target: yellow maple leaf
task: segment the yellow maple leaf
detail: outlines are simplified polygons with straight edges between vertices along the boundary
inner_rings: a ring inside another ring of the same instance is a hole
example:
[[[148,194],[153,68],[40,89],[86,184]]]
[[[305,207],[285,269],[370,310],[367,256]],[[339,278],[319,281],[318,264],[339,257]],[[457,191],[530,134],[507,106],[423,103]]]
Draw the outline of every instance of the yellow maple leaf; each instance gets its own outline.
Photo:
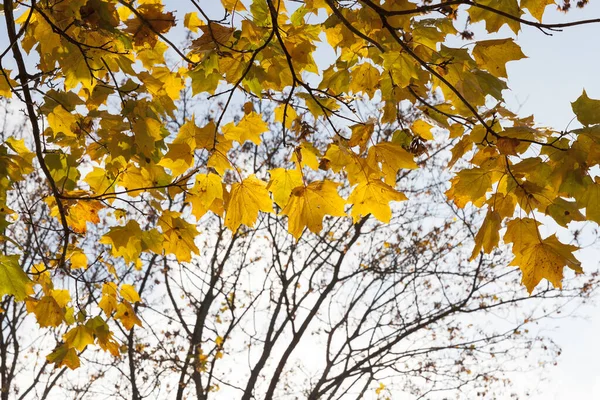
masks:
[[[139,295],[134,286],[127,284],[122,284],[121,287],[120,294],[122,298],[132,303],[140,302],[141,300]]]
[[[198,254],[199,250],[195,243],[195,239],[198,235],[198,231],[194,225],[187,222],[181,218],[179,213],[167,210],[163,212],[157,223],[162,229],[164,237],[163,247],[165,252],[169,254],[174,254],[178,261],[183,261],[187,262],[191,261],[191,257],[192,253]]]
[[[116,285],[112,282],[107,283],[103,284],[102,291],[102,297],[98,305],[99,308],[102,309],[107,317],[110,317],[113,312],[117,309],[117,301],[116,297],[117,293],[117,289]]]
[[[500,237],[499,233],[501,226],[502,218],[498,212],[489,210],[475,238],[475,245],[469,261],[475,260],[479,254],[481,250],[488,254],[498,245]]]
[[[528,9],[532,16],[541,22],[543,17],[544,12],[547,6],[550,5],[556,4],[556,0],[521,0],[521,7]]]
[[[258,218],[259,211],[266,212],[273,212],[272,201],[266,188],[266,184],[254,175],[252,175],[239,183],[232,184],[229,201],[226,207],[225,226],[235,233],[241,224],[252,227]]]
[[[583,221],[586,219],[579,210],[579,206],[577,202],[568,201],[560,197],[556,197],[553,201],[545,210],[546,215],[550,216],[560,225],[567,228],[569,223],[573,221]],[[588,219],[593,220],[589,215]]]
[[[389,202],[394,201],[403,201],[408,199],[403,193],[397,191],[392,187],[377,179],[368,179],[370,180],[359,183],[348,198],[348,203],[353,204],[351,214],[355,223],[362,217],[371,214],[380,221],[385,223],[389,223],[392,214]]]
[[[361,92],[366,93],[369,97],[373,98],[374,95],[379,86],[381,75],[380,71],[368,62],[365,62],[354,68],[351,73],[351,77],[350,90],[355,93],[359,93]]]
[[[498,192],[493,194],[488,201],[488,203],[493,210],[499,213],[501,218],[512,217],[516,208],[516,204],[517,200],[512,192],[504,194]]]
[[[383,174],[385,182],[390,185],[395,185],[397,174],[400,169],[416,169],[417,165],[414,161],[413,155],[402,148],[401,146],[391,142],[382,142],[370,148],[368,153],[367,162],[374,170],[379,170],[379,163],[381,163],[381,170]]]
[[[317,149],[310,143],[305,141],[301,145],[296,148],[292,154],[291,161],[296,163],[301,167],[299,168],[306,166],[314,170],[319,170],[319,161],[318,157],[321,155],[318,149]]]
[[[222,201],[224,197],[223,185],[221,179],[221,177],[215,174],[196,174],[196,184],[190,191],[188,198],[192,207],[192,213],[196,218],[198,220],[210,210],[215,201],[221,200]]]
[[[578,247],[561,243],[554,234],[534,245],[524,248],[521,254],[517,255],[510,265],[519,266],[522,272],[522,282],[530,293],[542,279],[546,279],[550,282],[557,288],[562,288],[563,269],[566,266],[578,273],[582,273],[581,264],[572,253],[578,249]]]
[[[94,167],[86,176],[84,180],[89,185],[91,190],[96,194],[100,195],[108,193],[114,191],[114,179],[110,179],[107,175],[107,171],[102,168]]]
[[[432,125],[428,123],[423,120],[419,119],[420,120],[415,121],[411,127],[411,131],[415,134],[426,140],[435,140],[431,131],[433,127]]]
[[[594,182],[589,185],[583,193],[581,200],[581,202],[586,208],[586,218],[599,224],[600,224],[600,178],[596,177]]]
[[[414,59],[404,52],[396,51],[388,51],[382,55],[383,61],[383,66],[390,74],[393,80],[393,84],[403,88],[408,86],[413,78],[418,80],[418,70]]]
[[[323,227],[323,219],[325,215],[338,216],[345,216],[344,208],[345,202],[339,195],[337,191],[338,184],[327,180],[309,183],[306,187],[302,186],[294,189],[286,206],[281,212],[282,215],[288,216],[288,231],[297,239],[301,236],[305,226],[315,233],[319,233]]]
[[[355,155],[352,151],[345,146],[336,144],[331,144],[327,150],[324,159],[326,159],[328,167],[332,169],[336,173],[343,169]]]
[[[113,356],[118,357],[120,353],[120,347],[118,343],[113,339],[113,334],[110,330],[108,325],[101,316],[97,316],[85,322],[87,326],[93,331],[95,335],[98,340],[98,345],[105,351],[109,351]]]
[[[207,149],[212,150],[215,146],[215,141],[217,138],[216,131],[216,127],[213,121],[202,127],[198,127],[194,122],[193,119],[184,123],[181,127],[176,138],[173,142],[175,144],[186,143],[193,149]]]
[[[72,249],[68,254],[68,258],[71,263],[71,268],[74,269],[83,269],[87,268],[88,264],[87,256],[85,254],[81,249]]]
[[[80,361],[75,349],[73,348],[69,348],[65,343],[57,348],[51,353],[46,357],[47,361],[53,364],[58,368],[65,366],[72,370],[77,369],[80,365]]]
[[[352,131],[352,135],[348,143],[350,147],[359,146],[361,154],[365,150],[370,139],[374,131],[375,126],[373,122],[369,122],[362,124],[357,124],[350,127]]]
[[[465,207],[467,203],[471,202],[476,206],[481,206],[485,201],[485,197],[488,190],[491,189],[492,183],[491,171],[480,168],[474,168],[460,171],[455,177],[451,179],[452,187],[446,192],[446,196],[453,201],[457,206],[461,208]]]
[[[33,312],[40,327],[57,327],[65,320],[65,311],[64,307],[61,307],[55,298],[51,295],[45,295],[38,301],[32,303],[33,308],[32,312]]]
[[[600,100],[594,99],[589,98],[585,90],[584,90],[582,94],[576,101],[571,103],[572,104],[572,108],[578,119],[582,124],[587,126],[600,123]]]
[[[489,11],[483,8],[472,6],[468,9],[468,12],[472,22],[485,21],[486,29],[489,33],[498,32],[501,27],[505,24],[509,25],[509,26],[515,34],[518,34],[520,27],[520,23],[518,19],[523,13],[517,1],[518,0],[479,0],[477,3],[516,17],[515,19],[511,19],[495,12]]]
[[[507,230],[503,239],[507,243],[513,243],[512,250],[514,254],[520,254],[528,247],[540,242],[541,238],[538,230],[539,222],[530,218],[517,218],[507,222]]]
[[[86,200],[81,200],[69,208],[66,218],[69,225],[75,232],[84,233],[87,231],[87,223],[96,224],[100,222],[99,211],[103,209],[104,205],[100,201]]]
[[[298,116],[294,108],[291,105],[281,104],[275,108],[274,113],[275,121],[279,122],[283,124],[285,118],[285,128],[290,129]]]
[[[62,106],[58,104],[53,110],[47,117],[48,124],[54,133],[55,136],[61,133],[67,136],[75,137],[76,135],[73,129],[76,128],[76,124],[77,120],[73,114],[68,111]]]
[[[142,242],[141,237],[142,231],[137,221],[133,220],[129,220],[125,226],[121,227],[114,227],[100,239],[100,243],[104,244],[111,245],[111,254],[115,257],[123,257],[127,263],[137,260],[142,250]]]
[[[526,58],[521,49],[510,37],[505,39],[499,39],[480,41],[476,44],[473,50],[473,55],[479,67],[486,70],[497,77],[507,77],[506,64],[507,62]]]
[[[169,146],[169,150],[157,165],[164,166],[164,167],[170,169],[174,176],[182,174],[190,168],[193,164],[194,154],[189,144],[185,143],[171,143]]]
[[[82,351],[86,346],[94,343],[94,339],[93,332],[87,327],[83,325],[78,325],[67,332],[63,335],[63,339],[67,347],[77,349],[77,351]]]
[[[5,74],[0,74],[0,97],[11,98],[12,96],[12,89],[19,85],[17,82],[10,78],[11,70],[4,69]]]
[[[131,330],[136,324],[141,327],[143,326],[141,320],[137,316],[132,306],[129,302],[124,300],[124,301],[118,304],[116,314],[115,312],[114,318],[120,321],[127,330]]]
[[[222,129],[224,136],[227,140],[236,141],[242,144],[247,141],[250,141],[257,145],[261,143],[260,135],[263,133],[268,131],[268,125],[263,120],[260,114],[253,112],[245,115],[240,122],[236,125],[232,122],[223,127]]]
[[[205,24],[199,17],[197,12],[190,12],[185,14],[184,19],[184,27],[185,27],[195,33],[197,32],[199,27],[205,25]]]
[[[223,139],[224,140],[219,140],[209,158],[207,162],[207,166],[215,169],[221,176],[229,169],[234,169],[227,155],[232,146],[232,141]]]
[[[292,190],[295,188],[303,185],[303,179],[300,170],[294,169],[289,170],[284,168],[277,168],[269,171],[271,178],[266,188],[273,194],[273,199],[278,206],[282,208],[286,205],[290,197]]]
[[[135,122],[133,126],[133,130],[136,143],[142,153],[149,155],[155,150],[155,142],[162,139],[162,126],[160,122],[152,118],[146,118]]]
[[[245,11],[246,9],[242,1],[243,0],[221,0],[221,2],[224,8],[228,11]]]

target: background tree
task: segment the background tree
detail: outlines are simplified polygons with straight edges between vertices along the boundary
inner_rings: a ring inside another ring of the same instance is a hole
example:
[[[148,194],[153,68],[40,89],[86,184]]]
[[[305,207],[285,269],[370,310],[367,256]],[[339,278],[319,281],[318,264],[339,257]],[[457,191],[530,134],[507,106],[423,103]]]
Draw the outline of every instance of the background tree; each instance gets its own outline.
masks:
[[[569,298],[587,298],[597,286],[595,274],[559,291],[539,282],[545,278],[560,289],[564,266],[581,273],[580,263],[573,254],[577,247],[540,232],[539,225],[548,218],[563,226],[583,220],[596,221],[597,103],[584,93],[572,106],[583,127],[564,132],[536,126],[533,118],[522,118],[503,107],[502,91],[507,88],[505,63],[524,57],[514,39],[485,39],[456,49],[448,43],[461,37],[472,41],[471,24],[482,20],[490,34],[507,25],[516,33],[522,24],[547,32],[596,20],[546,24],[522,17],[524,8],[540,22],[544,11],[537,3],[449,1],[440,3],[307,1],[302,4],[282,1],[224,2],[222,11],[191,0],[181,28],[172,13],[158,1],[78,1],[16,3],[3,1],[9,47],[2,55],[0,94],[20,99],[28,121],[25,141],[9,133],[1,146],[3,245],[0,266],[0,292],[4,297],[1,344],[3,393],[45,398],[53,391],[79,398],[99,396],[152,397],[327,398],[387,396],[400,391],[426,397],[437,391],[493,391],[507,360],[527,354],[537,342],[523,328],[561,307]],[[24,318],[26,311],[54,340],[27,345],[43,358],[32,364],[19,357],[23,336],[35,323]],[[318,45],[324,36],[337,57],[331,65],[320,67]],[[502,230],[504,242],[512,244],[514,268],[503,268],[510,259],[498,248]],[[15,371],[34,371],[31,384],[15,383]],[[314,365],[301,358],[308,348],[323,356]],[[176,47],[173,37],[184,29],[191,43]],[[545,310],[520,305],[546,297]],[[490,318],[480,325],[469,322],[475,313]],[[515,319],[494,323],[491,318],[501,312]],[[527,297],[518,284],[519,277],[531,294]],[[459,171],[451,180],[447,168]],[[479,209],[485,214],[479,229]]]

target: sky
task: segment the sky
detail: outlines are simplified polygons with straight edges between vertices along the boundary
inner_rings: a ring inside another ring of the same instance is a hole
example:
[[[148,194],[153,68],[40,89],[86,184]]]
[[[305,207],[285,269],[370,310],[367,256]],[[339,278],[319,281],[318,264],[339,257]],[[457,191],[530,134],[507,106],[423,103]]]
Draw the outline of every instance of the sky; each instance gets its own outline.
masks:
[[[591,98],[600,98],[600,24],[592,24],[567,28],[550,36],[545,35],[536,28],[524,26],[516,39],[528,58],[507,65],[511,91],[504,94],[510,108],[524,115],[535,114],[537,123],[559,129],[578,126],[572,120],[574,116],[570,103],[578,98],[584,88]],[[594,306],[590,305],[576,310],[580,318],[551,320],[541,329],[551,330],[550,336],[564,349],[557,365],[544,372],[546,380],[532,386],[539,392],[529,398],[537,400],[591,400],[600,399],[600,301]],[[549,7],[543,22],[562,22],[580,19],[600,18],[600,0],[593,0],[582,10],[574,9],[566,15],[556,11]],[[598,247],[578,253],[586,273],[598,270]],[[526,398],[525,386],[530,386],[540,376],[538,372],[516,378],[516,385],[522,387],[518,398]],[[501,30],[499,37],[513,36],[508,30]],[[178,19],[182,21],[185,11],[176,12]],[[0,47],[5,48],[6,40],[3,36],[0,40]]]

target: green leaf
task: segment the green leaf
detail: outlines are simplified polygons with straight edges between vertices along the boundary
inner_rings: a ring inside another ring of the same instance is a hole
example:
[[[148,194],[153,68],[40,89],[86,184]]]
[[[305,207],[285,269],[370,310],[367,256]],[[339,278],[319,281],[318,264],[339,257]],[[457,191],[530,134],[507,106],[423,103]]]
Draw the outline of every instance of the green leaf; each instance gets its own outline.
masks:
[[[576,101],[571,103],[573,111],[576,115],[579,122],[586,126],[600,123],[600,100],[593,99],[589,98],[585,90],[584,89],[582,94]]]
[[[33,283],[21,268],[19,264],[19,255],[9,255],[11,256],[0,255],[0,297],[6,294],[14,296],[16,300],[21,301],[25,299],[28,295],[32,293],[32,285]]]

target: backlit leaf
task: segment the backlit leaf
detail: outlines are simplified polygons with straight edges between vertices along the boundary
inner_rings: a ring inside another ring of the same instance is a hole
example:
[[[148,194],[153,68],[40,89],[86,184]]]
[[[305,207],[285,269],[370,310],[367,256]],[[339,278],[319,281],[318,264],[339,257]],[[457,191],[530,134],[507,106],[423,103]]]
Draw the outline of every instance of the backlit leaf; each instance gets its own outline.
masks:
[[[288,230],[297,240],[301,235],[306,226],[312,233],[319,233],[323,227],[323,219],[326,215],[335,216],[345,216],[344,208],[345,202],[339,195],[337,191],[338,184],[327,180],[309,183],[306,187],[302,186],[294,189],[286,206],[280,213],[288,217]]]
[[[232,184],[230,198],[226,209],[225,224],[230,229],[235,232],[242,224],[250,227],[254,226],[260,211],[265,212],[273,212],[272,201],[266,188],[266,184],[258,179],[256,176],[252,175],[241,182]]]

